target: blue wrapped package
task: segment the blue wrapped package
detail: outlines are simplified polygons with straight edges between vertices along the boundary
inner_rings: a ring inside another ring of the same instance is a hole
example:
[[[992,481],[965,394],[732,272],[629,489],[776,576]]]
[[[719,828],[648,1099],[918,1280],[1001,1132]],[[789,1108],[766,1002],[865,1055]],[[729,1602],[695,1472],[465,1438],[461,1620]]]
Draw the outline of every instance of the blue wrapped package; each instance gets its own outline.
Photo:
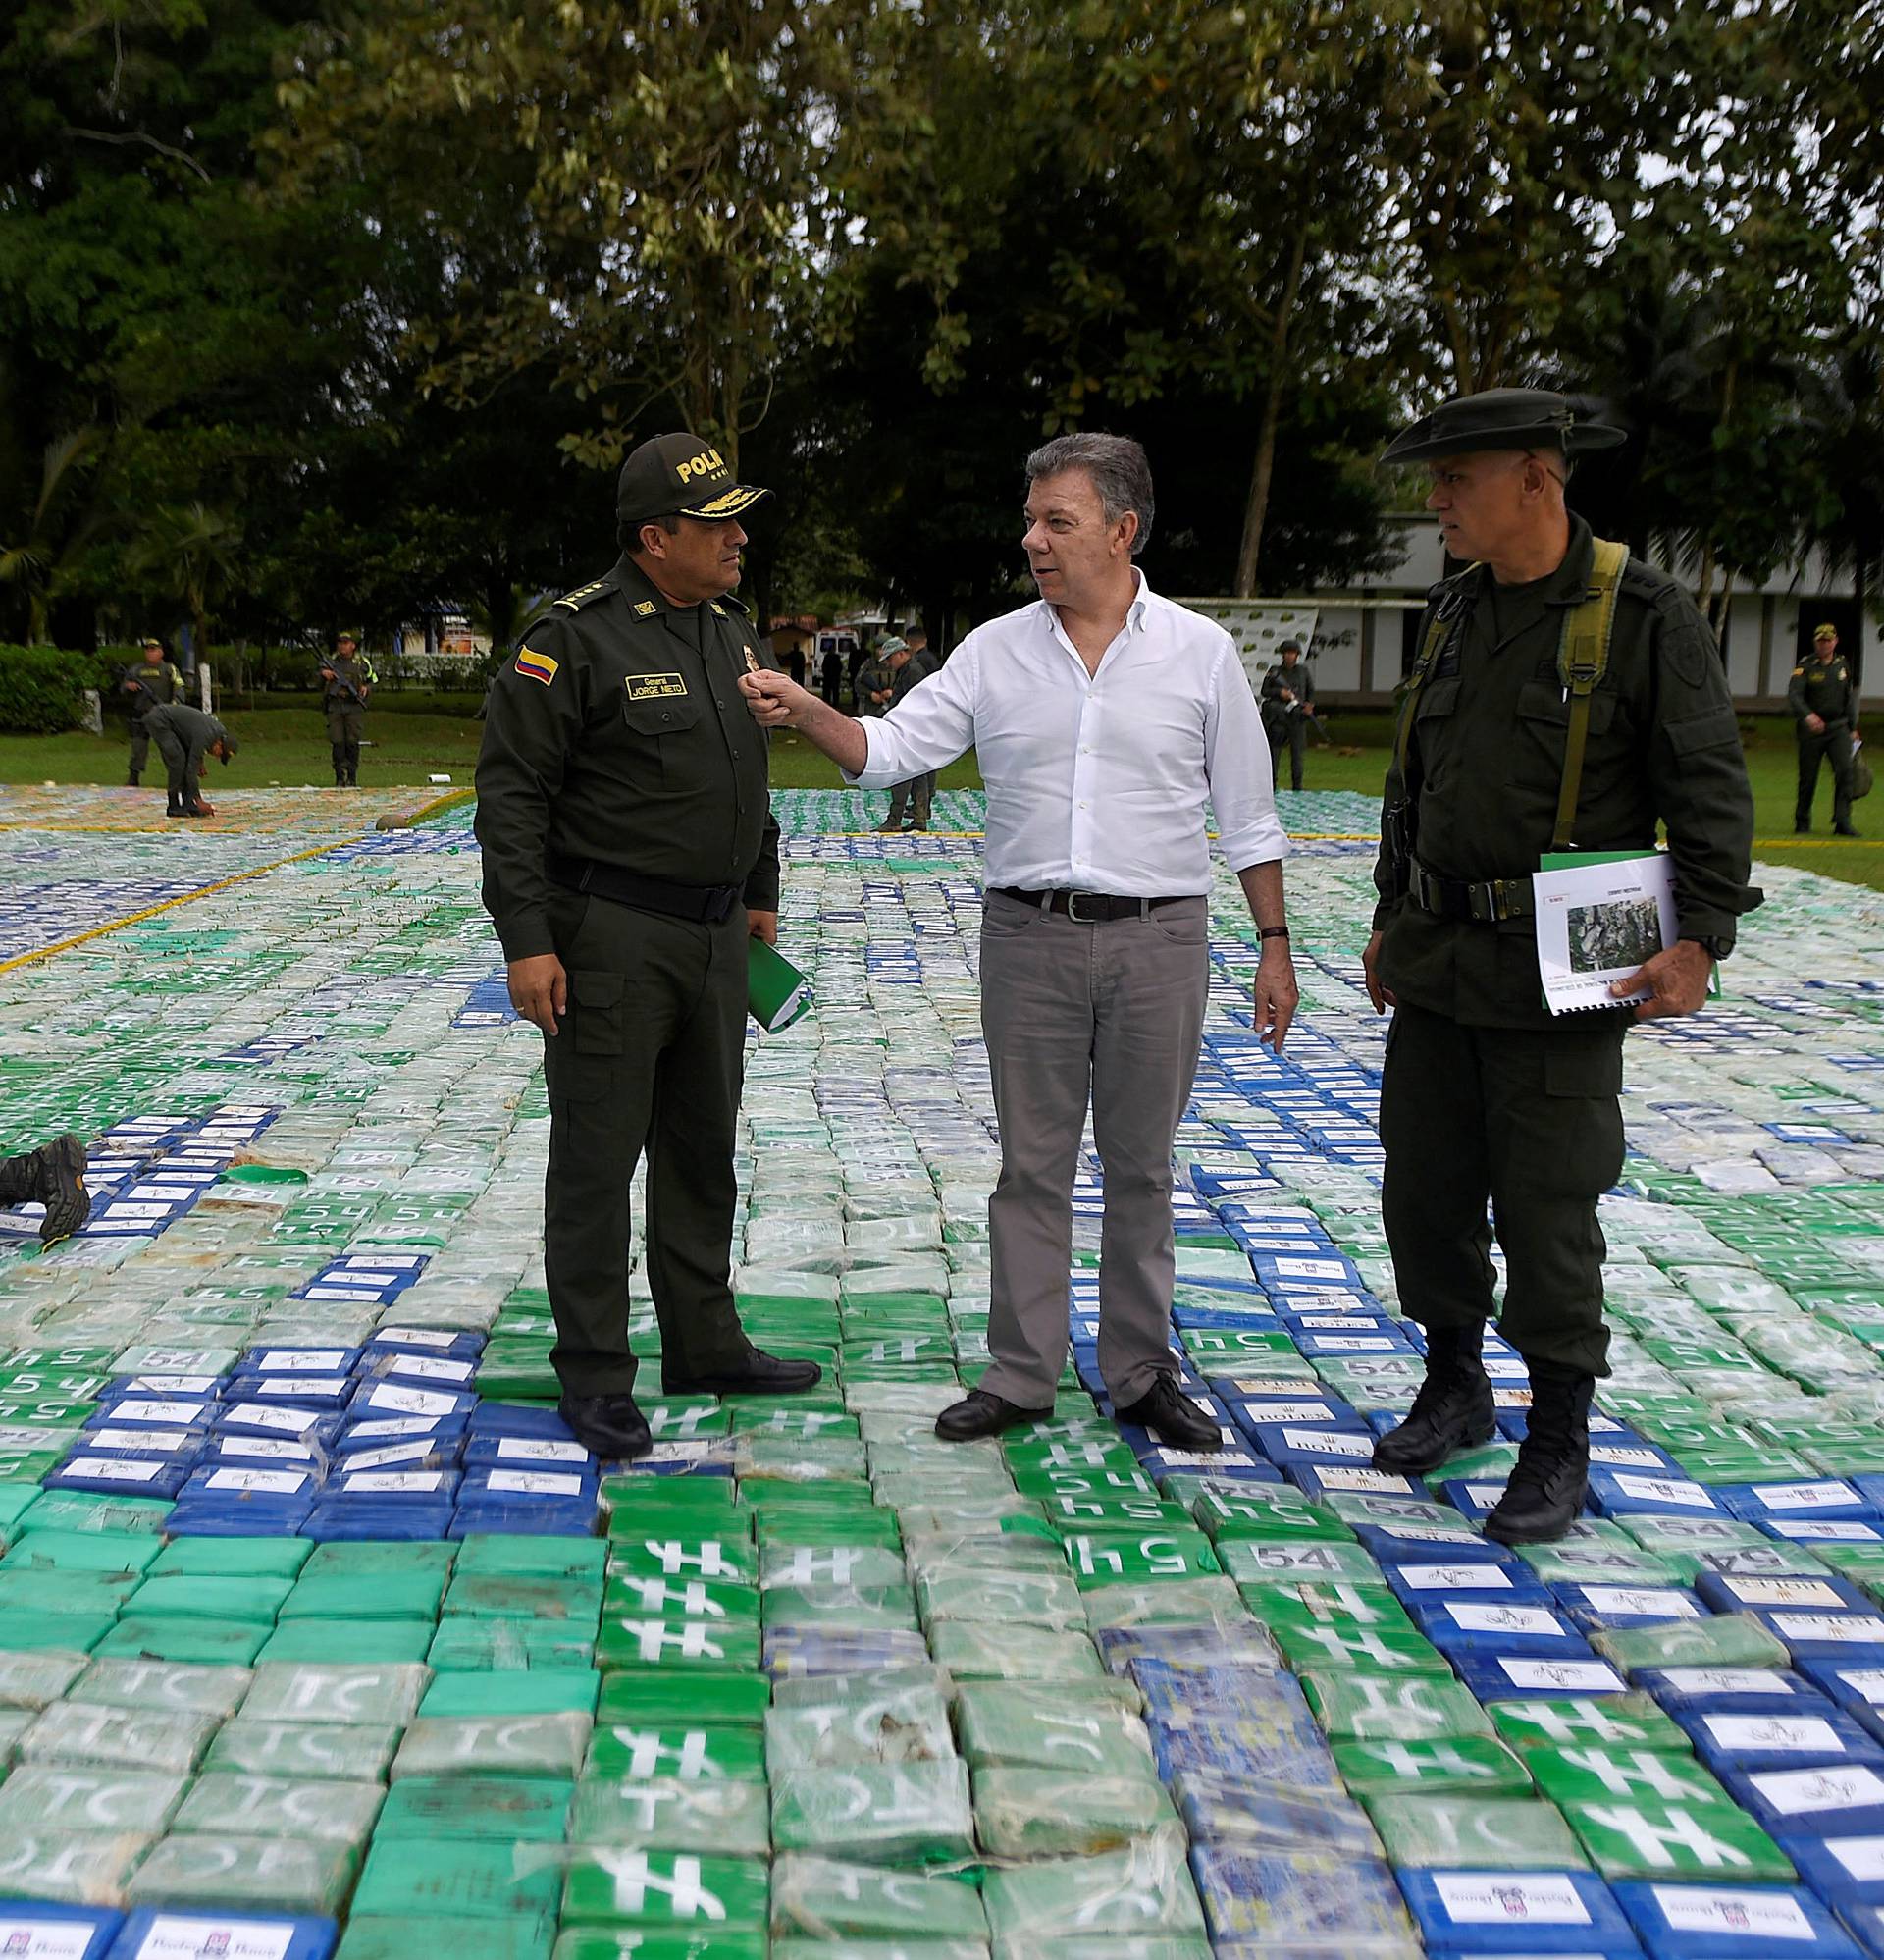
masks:
[[[0,1951],[13,1960],[103,1960],[125,1920],[119,1911],[24,1900],[0,1899]]]
[[[1383,1573],[1396,1596],[1409,1607],[1422,1603],[1450,1600],[1475,1600],[1548,1607],[1553,1594],[1520,1563],[1476,1558],[1454,1561],[1433,1556],[1418,1560],[1382,1560]]]
[[[327,1960],[339,1934],[335,1922],[326,1918],[238,1915],[213,1908],[183,1912],[147,1908],[134,1912],[125,1921],[110,1950],[110,1960]]]
[[[329,1462],[325,1453],[310,1444],[291,1439],[240,1433],[213,1435],[206,1440],[195,1466],[231,1466],[302,1468],[324,1477]]]
[[[1570,1697],[1618,1695],[1626,1690],[1622,1676],[1607,1663],[1596,1658],[1554,1658],[1540,1655],[1473,1651],[1458,1654],[1452,1661],[1460,1681],[1482,1702],[1532,1696]]]
[[[599,1479],[594,1465],[583,1468],[485,1467],[466,1468],[457,1491],[459,1510],[488,1508],[497,1510],[522,1508],[583,1507],[593,1510],[598,1501]]]
[[[1363,1807],[1336,1787],[1307,1788],[1232,1777],[1206,1771],[1186,1771],[1173,1780],[1173,1794],[1193,1842],[1265,1846],[1350,1858],[1379,1858],[1382,1854],[1378,1835]]]
[[[1831,1698],[1838,1706],[1866,1723],[1874,1734],[1879,1732],[1876,1719],[1884,1713],[1884,1669],[1831,1659],[1815,1658],[1803,1662],[1797,1671],[1803,1678]]]
[[[97,1411],[81,1426],[88,1431],[103,1427],[168,1430],[204,1430],[221,1414],[221,1402],[213,1395],[201,1395],[129,1396],[100,1405]]]
[[[272,1376],[293,1374],[316,1376],[341,1376],[350,1373],[360,1361],[363,1351],[360,1346],[309,1347],[280,1347],[258,1344],[245,1351],[234,1372],[238,1375]]]
[[[1858,1949],[1818,1900],[1801,1886],[1739,1887],[1628,1881],[1614,1883],[1612,1892],[1652,1960],[1862,1960]]]
[[[363,1475],[392,1472],[422,1473],[458,1471],[461,1443],[455,1438],[442,1442],[429,1439],[384,1444],[349,1454],[335,1464],[334,1482],[343,1486],[348,1480]]]
[[[1837,1905],[1838,1917],[1870,1960],[1884,1960],[1884,1903],[1858,1903],[1840,1900]]]
[[[229,1397],[268,1406],[290,1406],[321,1411],[336,1411],[345,1406],[358,1387],[352,1375],[273,1374],[237,1373],[229,1383]]]
[[[1704,1485],[1686,1477],[1592,1467],[1589,1479],[1590,1503],[1602,1516],[1617,1517],[1666,1512],[1681,1515],[1730,1517],[1726,1508]]]
[[[1572,1621],[1584,1629],[1625,1629],[1704,1616],[1703,1609],[1694,1593],[1682,1587],[1582,1582],[1558,1583],[1553,1589],[1558,1602]]]
[[[1809,1769],[1875,1759],[1878,1746],[1857,1722],[1825,1701],[1789,1714],[1725,1711],[1670,1710],[1676,1722],[1693,1740],[1698,1758],[1719,1776],[1733,1770]]]
[[[1849,1520],[1874,1523],[1879,1515],[1876,1503],[1858,1487],[1858,1483],[1831,1477],[1819,1480],[1717,1485],[1716,1493],[1733,1515],[1758,1525],[1774,1519]]]
[[[291,1406],[282,1406],[236,1399],[224,1404],[216,1417],[217,1434],[250,1434],[278,1437],[305,1443],[323,1451],[331,1447],[340,1432],[341,1423],[335,1414]]]
[[[1196,1772],[1242,1781],[1273,1782],[1303,1788],[1340,1788],[1331,1752],[1316,1722],[1304,1712],[1282,1706],[1238,1719],[1202,1722],[1188,1727],[1159,1726],[1152,1735],[1160,1779],[1166,1781],[1182,1772]]]
[[[1627,1919],[1603,1881],[1589,1872],[1406,1869],[1397,1873],[1398,1883],[1430,1951],[1475,1954],[1580,1955],[1627,1951],[1636,1943]]]
[[[1442,1522],[1424,1519],[1356,1518],[1350,1520],[1357,1539],[1383,1565],[1423,1561],[1462,1562],[1473,1561],[1505,1565],[1512,1563],[1509,1552],[1461,1521]]]
[[[1844,1660],[1854,1665],[1884,1666],[1884,1618],[1875,1612],[1822,1614],[1783,1610],[1759,1613],[1756,1616],[1786,1645],[1795,1664],[1810,1659]]]
[[[474,1358],[416,1352],[404,1348],[368,1351],[352,1372],[357,1378],[457,1392],[470,1392],[478,1365]]]
[[[1358,1947],[1405,1936],[1409,1930],[1405,1905],[1387,1866],[1381,1859],[1343,1858],[1316,1850],[1259,1849],[1206,1842],[1193,1846],[1190,1863],[1211,1934],[1216,1941],[1255,1940],[1266,1953],[1310,1942]]]
[[[80,1452],[69,1457],[59,1468],[40,1479],[44,1490],[69,1490],[158,1498],[177,1498],[192,1473],[193,1461],[187,1458],[140,1457]]]
[[[1636,1671],[1634,1681],[1669,1713],[1679,1721],[1684,1711],[1787,1714],[1819,1712],[1825,1705],[1825,1697],[1800,1675],[1774,1668],[1708,1666],[1683,1666]]]
[[[384,1325],[374,1330],[362,1347],[361,1357],[365,1360],[388,1349],[445,1356],[456,1359],[476,1358],[486,1346],[486,1337],[480,1333],[399,1325]]]
[[[1585,1637],[1566,1619],[1547,1606],[1513,1601],[1448,1598],[1415,1601],[1408,1610],[1421,1631],[1449,1657],[1497,1654],[1576,1662],[1596,1659]]]
[[[1304,1464],[1291,1467],[1287,1478],[1312,1500],[1324,1501],[1335,1495],[1360,1494],[1425,1498],[1425,1487],[1418,1480],[1361,1465]]]
[[[1239,1482],[1281,1485],[1283,1481],[1282,1472],[1238,1444],[1213,1453],[1155,1447],[1140,1458],[1141,1469],[1154,1481],[1175,1475],[1202,1473]]]
[[[1267,1716],[1280,1707],[1298,1710],[1305,1722],[1311,1720],[1298,1682],[1274,1662],[1268,1667],[1211,1661],[1186,1665],[1146,1657],[1131,1662],[1128,1673],[1145,1698],[1147,1722],[1180,1728],[1210,1722]]]
[[[1877,1834],[1850,1835],[1840,1833],[1822,1837],[1780,1837],[1781,1848],[1796,1866],[1802,1880],[1812,1891],[1856,1926],[1858,1917],[1849,1909],[1884,1907],[1884,1837]]]
[[[573,1437],[566,1439],[482,1432],[474,1425],[468,1429],[463,1440],[462,1462],[467,1469],[506,1467],[594,1472],[598,1458]]]
[[[166,1373],[145,1372],[112,1376],[99,1391],[96,1400],[102,1407],[127,1400],[184,1398],[194,1401],[216,1401],[222,1398],[226,1376],[215,1373]]]
[[[338,1466],[323,1495],[327,1503],[349,1503],[367,1499],[374,1509],[391,1510],[404,1504],[452,1509],[460,1483],[460,1474],[452,1468],[358,1467],[349,1464]]]
[[[479,1405],[477,1396],[456,1391],[417,1387],[404,1384],[363,1380],[355,1384],[347,1405],[349,1420],[356,1421],[375,1417],[470,1415]]]
[[[1869,1761],[1850,1760],[1804,1769],[1722,1769],[1719,1778],[1741,1804],[1776,1840],[1832,1836],[1874,1836],[1884,1829],[1884,1756],[1874,1749]]]
[[[84,1430],[78,1447],[83,1454],[164,1459],[193,1467],[202,1455],[209,1433],[201,1429],[179,1430],[124,1428],[109,1425]]]
[[[454,1444],[467,1449],[470,1432],[467,1416],[381,1416],[355,1419],[350,1412],[331,1443],[332,1453],[340,1458],[398,1442],[427,1441],[440,1445]]]
[[[326,1501],[312,1506],[297,1534],[314,1542],[435,1542],[449,1535],[456,1515],[453,1505],[401,1502],[382,1507],[356,1498],[349,1502]]]
[[[1376,1440],[1367,1430],[1297,1423],[1296,1422],[1257,1422],[1246,1431],[1249,1440],[1267,1460],[1283,1467],[1299,1463],[1357,1463],[1371,1465]]]
[[[1819,1614],[1874,1614],[1874,1604],[1851,1582],[1824,1571],[1774,1576],[1709,1569],[1697,1573],[1695,1584],[1698,1594],[1719,1613],[1789,1610]]]
[[[1759,1528],[1773,1537],[1796,1543],[1884,1544],[1884,1526],[1867,1520],[1796,1517],[1761,1519]]]

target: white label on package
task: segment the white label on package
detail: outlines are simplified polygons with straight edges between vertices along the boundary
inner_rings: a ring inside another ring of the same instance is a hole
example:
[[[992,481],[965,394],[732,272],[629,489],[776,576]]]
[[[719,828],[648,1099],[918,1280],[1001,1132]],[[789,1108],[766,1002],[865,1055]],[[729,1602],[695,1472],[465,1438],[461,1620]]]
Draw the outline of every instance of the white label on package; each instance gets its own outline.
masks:
[[[1854,1879],[1862,1881],[1875,1881],[1884,1878],[1884,1836],[1834,1837],[1826,1841],[1826,1847]]]
[[[1796,1614],[1775,1614],[1772,1622],[1774,1631],[1787,1642],[1813,1640],[1848,1644],[1884,1645],[1884,1618],[1867,1615],[1838,1616]]]
[[[285,1960],[297,1932],[293,1925],[264,1924],[251,1919],[220,1919],[160,1913],[154,1918],[136,1949],[137,1960]]]
[[[126,1399],[118,1403],[112,1410],[115,1421],[169,1426],[185,1426],[202,1418],[203,1411],[198,1404],[187,1402]]]
[[[65,1921],[32,1919],[28,1913],[0,1915],[0,1951],[10,1960],[81,1960],[97,1929],[90,1920]]]
[[[1520,1687],[1568,1692],[1622,1692],[1625,1684],[1617,1673],[1604,1663],[1534,1660],[1500,1657],[1498,1666],[1512,1683]]]
[[[1796,1577],[1774,1578],[1731,1576],[1725,1582],[1742,1604],[1750,1606],[1839,1606],[1841,1602],[1837,1591],[1826,1581]]]
[[[1815,1941],[1816,1935],[1803,1908],[1794,1899],[1768,1891],[1748,1890],[1716,1891],[1701,1887],[1654,1885],[1651,1894],[1672,1931],[1732,1934],[1738,1943],[1750,1935]],[[1751,1944],[1746,1948],[1750,1954],[1755,1950]]]
[[[587,1464],[589,1454],[580,1443],[548,1439],[506,1437],[498,1439],[497,1453],[500,1460],[515,1461]]]
[[[183,1449],[190,1441],[190,1434],[187,1430],[121,1428],[107,1426],[87,1432],[86,1439],[89,1446],[96,1449],[116,1449],[167,1453]]]
[[[580,1497],[584,1490],[584,1481],[580,1476],[546,1472],[497,1470],[490,1474],[487,1488],[494,1492],[548,1496]]]
[[[312,1426],[316,1418],[308,1411],[291,1408],[276,1408],[257,1404],[244,1403],[234,1405],[229,1412],[229,1419],[238,1420],[244,1424],[289,1432],[298,1435]]]
[[[1453,1925],[1589,1925],[1592,1918],[1571,1878],[1545,1874],[1443,1872],[1436,1874],[1433,1884]]]
[[[1735,1749],[1764,1749],[1788,1754],[1809,1750],[1843,1754],[1845,1746],[1831,1723],[1822,1719],[1760,1715],[1742,1716],[1708,1715],[1702,1722],[1716,1744]]]
[[[310,1480],[306,1472],[236,1468],[231,1467],[213,1471],[206,1480],[205,1488],[216,1490],[229,1490],[291,1495],[301,1492]]]
[[[345,1351],[273,1350],[264,1352],[252,1370],[264,1374],[294,1373],[334,1374],[346,1366]]]
[[[375,1346],[412,1347],[442,1349],[449,1347],[459,1336],[447,1330],[396,1327],[383,1327],[375,1331],[372,1339]]]
[[[456,1396],[442,1392],[381,1384],[370,1391],[366,1399],[366,1405],[376,1409],[387,1409],[397,1413],[435,1416],[450,1413],[458,1402]]]
[[[389,1494],[435,1493],[444,1485],[445,1473],[435,1470],[418,1472],[369,1472],[349,1474],[342,1479],[342,1489],[348,1495],[358,1492]]]
[[[1753,1492],[1754,1499],[1769,1510],[1850,1507],[1859,1503],[1856,1493],[1850,1486],[1834,1481],[1799,1484],[1756,1486]]]
[[[158,1477],[169,1466],[160,1462],[130,1461],[107,1457],[78,1457],[63,1464],[61,1473],[70,1476],[82,1476],[96,1480],[130,1483],[147,1483]]]
[[[404,1357],[395,1364],[402,1377],[462,1384],[469,1381],[475,1371],[473,1362],[433,1356]]]
[[[315,1454],[309,1446],[289,1439],[265,1437],[224,1437],[217,1440],[218,1455],[242,1458],[302,1463],[312,1465]]]
[[[1404,1565],[1399,1568],[1399,1578],[1410,1590],[1504,1590],[1512,1587],[1513,1579],[1503,1568],[1493,1565],[1474,1563],[1463,1564],[1432,1564]]]
[[[1672,1618],[1700,1617],[1700,1608],[1691,1595],[1679,1589],[1636,1588],[1606,1585],[1589,1585],[1584,1588],[1585,1602],[1601,1615],[1629,1615]]]
[[[1676,1478],[1640,1476],[1626,1472],[1616,1472],[1617,1488],[1630,1497],[1645,1501],[1687,1506],[1698,1509],[1716,1509],[1713,1500],[1703,1487]]]
[[[1443,1610],[1456,1625],[1467,1632],[1504,1632],[1529,1635],[1562,1636],[1566,1630],[1553,1613],[1544,1609],[1492,1603],[1457,1602],[1446,1605]]]
[[[1884,1779],[1867,1767],[1854,1766],[1773,1773],[1752,1776],[1751,1781],[1779,1815],[1792,1816],[1807,1812],[1870,1808],[1884,1801]]]

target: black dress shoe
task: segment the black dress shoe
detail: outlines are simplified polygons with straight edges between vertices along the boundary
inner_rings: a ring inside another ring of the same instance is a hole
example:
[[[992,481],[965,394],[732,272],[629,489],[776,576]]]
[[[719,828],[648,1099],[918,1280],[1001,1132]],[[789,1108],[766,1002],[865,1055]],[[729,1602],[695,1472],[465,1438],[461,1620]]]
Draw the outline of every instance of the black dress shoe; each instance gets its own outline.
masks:
[[[935,1434],[944,1441],[961,1442],[992,1436],[1025,1423],[1044,1420],[1052,1414],[1051,1406],[1040,1408],[1023,1407],[990,1392],[974,1389],[963,1400],[947,1407],[938,1415],[934,1427]]]
[[[736,1395],[745,1394],[775,1395],[803,1392],[815,1386],[821,1380],[822,1370],[816,1362],[777,1357],[754,1349],[742,1362],[728,1370],[695,1378],[663,1373],[663,1392],[667,1394]]]
[[[632,1396],[622,1394],[583,1397],[562,1395],[557,1410],[578,1441],[600,1458],[635,1458],[647,1454],[653,1444],[650,1426]]]
[[[1118,1422],[1150,1428],[1167,1446],[1195,1451],[1220,1450],[1223,1441],[1219,1423],[1182,1394],[1173,1376],[1162,1373],[1148,1392],[1131,1404],[1114,1408]]]
[[[1839,836],[1857,838],[1861,834],[1855,826],[1848,824],[1835,826],[1835,834]]]

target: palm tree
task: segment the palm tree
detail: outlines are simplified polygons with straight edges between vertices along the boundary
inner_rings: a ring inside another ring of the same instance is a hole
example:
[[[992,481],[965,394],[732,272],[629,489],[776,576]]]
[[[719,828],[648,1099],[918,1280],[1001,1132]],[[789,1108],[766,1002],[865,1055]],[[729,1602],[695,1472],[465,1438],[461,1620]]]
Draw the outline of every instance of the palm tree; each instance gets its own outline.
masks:
[[[36,485],[28,472],[16,472],[12,484],[0,484],[0,510],[4,510],[8,542],[0,543],[0,583],[16,587],[26,601],[27,645],[49,645],[48,623],[52,603],[65,590],[79,556],[102,526],[102,515],[82,503],[85,479],[102,447],[105,433],[96,427],[83,427],[57,437],[44,448]]]
[[[194,501],[187,504],[162,507],[154,513],[132,556],[136,567],[154,588],[183,603],[188,612],[198,659],[207,655],[209,621],[215,608],[236,582],[243,559],[240,526],[228,515]]]

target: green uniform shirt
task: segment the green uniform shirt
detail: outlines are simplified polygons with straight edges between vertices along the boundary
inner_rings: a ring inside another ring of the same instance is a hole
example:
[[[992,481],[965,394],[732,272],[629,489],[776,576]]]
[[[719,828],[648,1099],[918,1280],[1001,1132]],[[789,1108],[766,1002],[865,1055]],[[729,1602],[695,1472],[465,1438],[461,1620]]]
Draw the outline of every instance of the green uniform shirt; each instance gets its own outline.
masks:
[[[1296,704],[1304,708],[1312,708],[1316,699],[1312,670],[1305,661],[1298,660],[1292,667],[1285,667],[1279,662],[1264,674],[1260,690],[1260,701],[1266,705],[1273,704],[1285,712],[1291,705],[1282,700],[1282,689],[1286,689],[1294,695]]]
[[[167,660],[156,663],[139,662],[126,669],[125,680],[135,683],[135,691],[131,694],[131,717],[142,720],[152,707],[180,701],[183,693],[183,680],[178,668]]]
[[[1570,712],[1556,664],[1564,617],[1586,592],[1594,553],[1591,529],[1575,517],[1567,555],[1555,573],[1526,586],[1500,588],[1482,566],[1436,587],[1433,601],[1457,607],[1457,624],[1413,700],[1405,779],[1390,766],[1385,795],[1388,808],[1410,792],[1416,816],[1413,852],[1431,874],[1470,882],[1530,876],[1551,845]],[[1606,671],[1593,698],[1574,846],[1591,852],[1652,848],[1661,822],[1674,863],[1679,936],[1732,939],[1739,915],[1761,902],[1750,886],[1753,800],[1731,696],[1711,635],[1684,590],[1669,575],[1631,558],[1622,577]],[[1401,999],[1468,1025],[1533,1029],[1556,1025],[1543,1003],[1533,923],[1529,918],[1487,924],[1441,918],[1397,895],[1396,872],[1385,837],[1376,870],[1381,979]]]
[[[325,707],[364,705],[364,691],[377,682],[377,674],[363,653],[347,658],[337,655],[323,659],[320,665],[333,673],[335,679],[323,681]]]
[[[1828,725],[1836,722],[1848,725],[1856,719],[1857,691],[1844,657],[1836,655],[1829,662],[1821,661],[1815,653],[1806,662],[1793,669],[1788,691],[1788,706],[1802,728],[1807,715],[1815,714]]]
[[[896,676],[887,663],[871,658],[859,668],[856,684],[859,716],[872,718],[883,716],[895,702],[876,702],[871,699],[873,693],[884,691],[894,692]]]
[[[519,654],[500,669],[492,688],[477,773],[476,832],[484,854],[483,896],[508,960],[551,953],[546,851],[603,863],[644,876],[698,886],[739,884],[751,909],[776,910],[779,886],[777,827],[769,809],[767,744],[736,684],[752,659],[768,665],[744,609],[731,597],[690,608],[671,606],[625,556],[606,576],[562,598],[525,632]]]

